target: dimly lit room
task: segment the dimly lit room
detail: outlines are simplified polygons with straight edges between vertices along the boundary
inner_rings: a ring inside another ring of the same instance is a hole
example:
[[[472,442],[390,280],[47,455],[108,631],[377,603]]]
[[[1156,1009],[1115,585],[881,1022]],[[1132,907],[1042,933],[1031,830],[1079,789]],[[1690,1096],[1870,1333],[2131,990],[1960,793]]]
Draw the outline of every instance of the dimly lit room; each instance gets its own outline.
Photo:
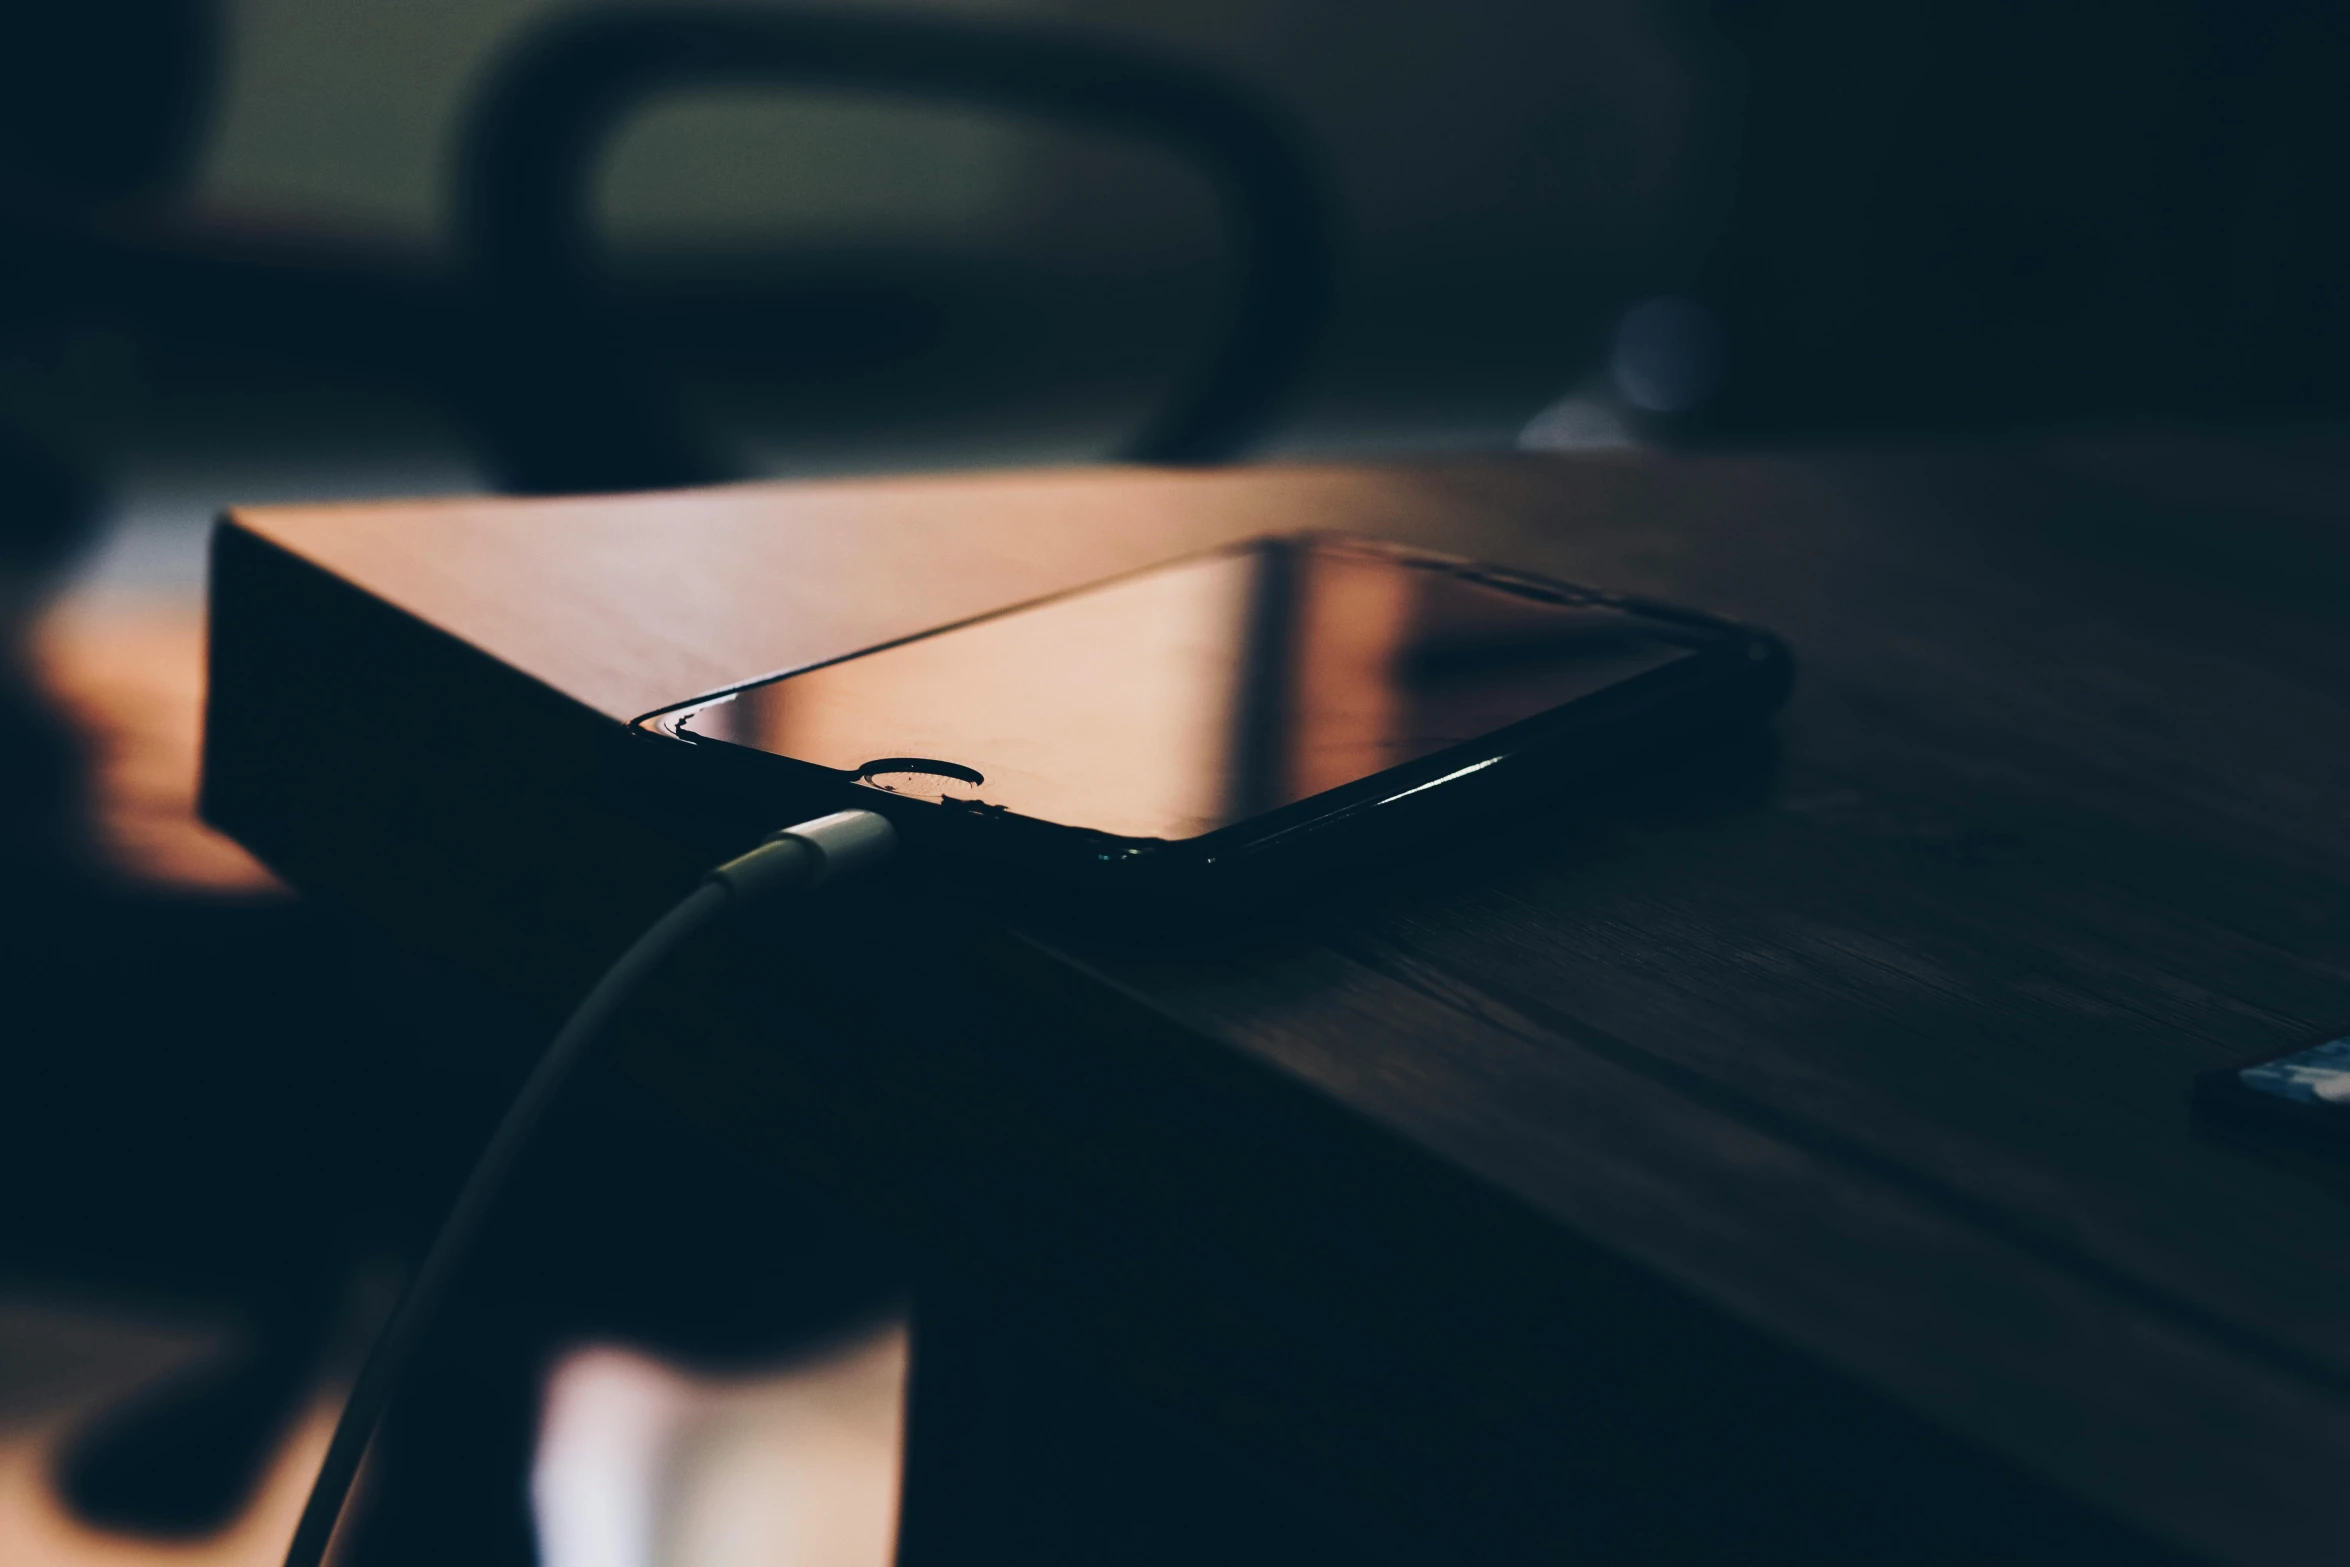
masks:
[[[2350,260],[2350,7],[2325,0],[1549,0],[0,0],[0,1567],[1293,1567],[1297,1564],[2301,1567],[2350,1557]]]

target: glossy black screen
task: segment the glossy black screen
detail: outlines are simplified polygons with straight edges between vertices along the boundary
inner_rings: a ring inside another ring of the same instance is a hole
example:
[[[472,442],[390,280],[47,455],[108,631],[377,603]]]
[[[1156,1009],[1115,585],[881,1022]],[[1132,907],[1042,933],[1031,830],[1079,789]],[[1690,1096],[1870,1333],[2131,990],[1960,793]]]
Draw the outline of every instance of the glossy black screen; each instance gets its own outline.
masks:
[[[1132,838],[1188,839],[1461,745],[1684,657],[1718,634],[1607,605],[1581,593],[1507,579],[1453,562],[1340,537],[1276,538],[1167,565],[771,681],[698,705],[669,721],[685,734],[747,746],[843,772],[902,795],[982,801],[1033,818]]]

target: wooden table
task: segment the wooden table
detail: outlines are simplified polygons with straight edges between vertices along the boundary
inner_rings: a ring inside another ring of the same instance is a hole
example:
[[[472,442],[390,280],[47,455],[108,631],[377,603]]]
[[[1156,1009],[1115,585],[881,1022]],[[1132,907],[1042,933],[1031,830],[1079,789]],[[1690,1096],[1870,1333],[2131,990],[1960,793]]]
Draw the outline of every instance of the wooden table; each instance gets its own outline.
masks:
[[[2350,1029],[2349,438],[2324,430],[2226,438],[2159,432],[1894,451],[1182,473],[1115,471],[745,488],[655,497],[240,511],[216,541],[206,812],[296,887],[342,900],[552,1000],[568,996],[742,824],[704,829],[611,781],[619,725],[687,694],[1264,529],[1339,525],[1727,611],[1782,631],[1802,663],[1775,760],[1694,768],[1178,950],[998,910],[983,890],[909,878],[804,934],[809,961],[779,965],[772,931],[711,951],[630,1051],[635,1070],[724,1135],[888,1224],[936,1276],[993,1302],[1035,1346],[1411,1548],[1407,1556],[1524,1559],[2340,1563],[2350,1551],[2350,1165],[2198,1126],[2186,1102],[2194,1072]]]

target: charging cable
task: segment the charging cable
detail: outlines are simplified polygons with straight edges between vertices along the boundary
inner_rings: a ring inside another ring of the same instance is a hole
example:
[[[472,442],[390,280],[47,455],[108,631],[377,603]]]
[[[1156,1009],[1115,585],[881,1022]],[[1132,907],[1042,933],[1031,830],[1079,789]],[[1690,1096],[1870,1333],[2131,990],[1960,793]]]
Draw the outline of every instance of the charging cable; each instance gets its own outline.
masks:
[[[887,820],[870,811],[849,809],[778,831],[750,851],[713,869],[700,886],[649,928],[611,965],[570,1015],[525,1082],[476,1162],[421,1265],[371,1349],[338,1422],[289,1547],[285,1567],[321,1567],[379,1421],[510,1173],[549,1107],[624,1004],[673,952],[728,912],[784,892],[811,890],[850,878],[886,861],[896,849],[897,835]]]

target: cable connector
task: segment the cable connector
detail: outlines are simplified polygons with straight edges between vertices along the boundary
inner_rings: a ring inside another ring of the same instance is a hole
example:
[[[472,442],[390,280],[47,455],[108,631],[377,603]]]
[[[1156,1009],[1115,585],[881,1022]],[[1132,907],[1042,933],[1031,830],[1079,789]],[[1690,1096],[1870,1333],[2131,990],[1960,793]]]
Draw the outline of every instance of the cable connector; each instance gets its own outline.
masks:
[[[897,832],[884,817],[867,810],[844,810],[776,832],[755,848],[711,870],[708,879],[724,887],[737,902],[751,902],[780,890],[809,889],[866,871],[890,859],[897,845]]]

